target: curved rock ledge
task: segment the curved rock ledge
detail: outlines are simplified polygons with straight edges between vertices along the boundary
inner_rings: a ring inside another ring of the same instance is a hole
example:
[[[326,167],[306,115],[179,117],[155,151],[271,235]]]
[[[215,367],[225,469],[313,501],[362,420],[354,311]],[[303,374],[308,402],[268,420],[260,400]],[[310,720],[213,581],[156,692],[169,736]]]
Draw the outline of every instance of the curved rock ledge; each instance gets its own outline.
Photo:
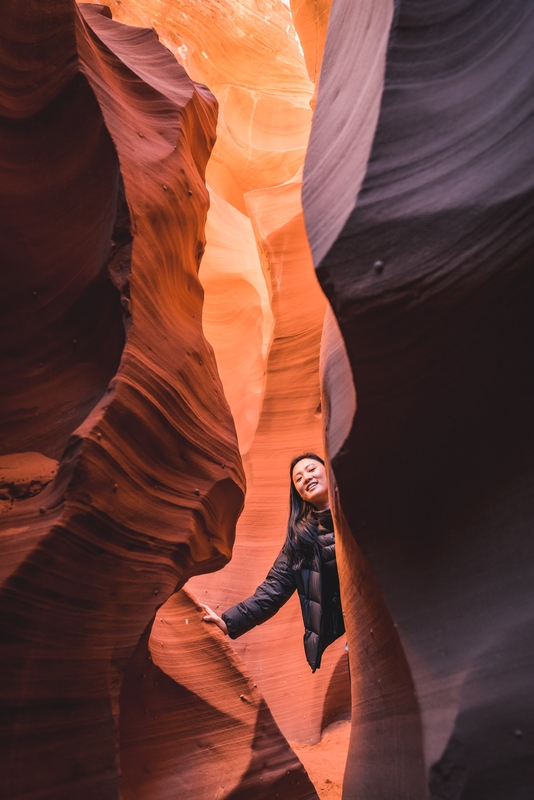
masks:
[[[304,800],[317,800],[317,796],[302,766],[287,744],[256,686],[244,670],[242,662],[220,632],[202,622],[199,605],[188,592],[182,590],[174,595],[158,610],[151,632],[143,637],[125,675],[121,691],[121,763],[124,773],[123,788],[125,798],[183,797],[198,798],[222,797],[239,800],[252,796],[268,800],[274,796]]]
[[[200,273],[205,292],[204,328],[216,355],[221,378],[236,424],[247,475],[247,501],[238,528],[232,562],[222,572],[196,578],[190,585],[199,598],[221,608],[243,598],[263,579],[282,544],[287,520],[288,463],[297,452],[323,449],[318,368],[325,301],[315,279],[301,210],[301,169],[309,134],[314,90],[311,65],[318,60],[326,32],[327,3],[298,3],[293,17],[305,55],[301,52],[288,8],[283,2],[227,0],[193,5],[186,0],[158,3],[147,0],[121,0],[120,6],[112,2],[113,13],[126,22],[154,25],[160,37],[186,66],[192,76],[210,86],[220,103],[216,145],[206,171],[212,202],[207,221],[208,242]],[[284,734],[295,741],[318,742],[323,727],[351,709],[346,682],[346,655],[341,641],[329,649],[320,671],[312,676],[303,659],[301,614],[295,599],[265,626],[234,643]]]
[[[61,453],[69,435],[56,480],[35,498],[24,500],[3,516],[2,549],[2,786],[10,797],[109,798],[121,797],[119,751],[119,697],[122,678],[142,635],[162,602],[191,574],[220,567],[230,556],[236,521],[243,502],[244,480],[234,428],[211,351],[201,331],[202,291],[197,277],[208,198],[203,172],[214,138],[216,105],[208,90],[193,83],[150,30],[133,30],[84,7],[82,19],[73,3],[33,4],[11,2],[3,33],[16,39],[21,58],[34,58],[27,99],[20,88],[4,95],[16,121],[2,120],[4,169],[10,168],[16,182],[1,187],[14,192],[13,219],[19,211],[20,185],[44,224],[31,230],[33,251],[16,285],[24,290],[12,313],[23,313],[32,278],[44,281],[29,328],[42,349],[51,346],[42,332],[54,324],[69,337],[89,323],[96,368],[86,369],[85,340],[72,358],[75,381],[52,333],[51,367],[37,386],[35,408],[17,421],[8,450],[16,453],[36,438],[35,426],[46,425],[45,453]],[[114,267],[114,278],[131,313],[128,338],[121,356],[124,338],[120,295],[105,273],[116,216],[120,164],[132,234],[131,262]],[[17,391],[23,394],[29,338],[24,330],[16,341],[20,377],[8,384],[8,404]],[[6,231],[15,274],[20,251],[14,229]],[[35,162],[45,169],[50,184],[34,183],[31,166]],[[31,136],[39,138],[41,160],[29,157]],[[40,46],[50,36],[58,50]],[[89,291],[92,304],[77,302]],[[57,184],[57,196],[45,193]],[[105,390],[121,358],[117,375]]]
[[[313,746],[328,723],[347,714],[349,701],[344,640],[329,648],[320,671],[312,676],[303,661],[299,607],[292,601],[271,621],[232,646],[202,621],[195,598],[180,588],[189,578],[197,596],[215,606],[233,604],[262,580],[282,542],[287,512],[287,465],[296,451],[327,449],[351,662],[352,730],[343,798],[525,800],[534,785],[532,653],[533,383],[532,103],[530,54],[534,13],[524,0],[456,0],[446,5],[415,0],[334,1],[327,35],[328,0],[257,0],[109,0],[118,23],[102,5],[9,0],[3,16],[0,74],[0,240],[8,268],[2,282],[2,453],[31,453],[31,472],[7,483],[0,544],[2,786],[12,798],[199,798],[313,800],[318,795],[284,737]],[[249,489],[230,565],[236,523],[244,501],[245,470]],[[310,249],[335,319],[314,276]],[[60,460],[55,477],[41,468]],[[301,188],[313,107],[315,115]]]

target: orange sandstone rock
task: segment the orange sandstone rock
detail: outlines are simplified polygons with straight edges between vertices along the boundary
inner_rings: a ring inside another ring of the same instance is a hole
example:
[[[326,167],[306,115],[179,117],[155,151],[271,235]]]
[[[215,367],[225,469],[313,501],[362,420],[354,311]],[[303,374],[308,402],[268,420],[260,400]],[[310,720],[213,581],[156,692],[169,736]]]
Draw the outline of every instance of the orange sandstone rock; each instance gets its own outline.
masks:
[[[161,37],[197,79],[208,84],[221,103],[216,143],[206,172],[213,199],[207,222],[207,247],[200,274],[207,295],[203,317],[206,336],[214,347],[225,392],[231,407],[247,469],[248,489],[246,511],[239,525],[233,561],[225,572],[191,582],[198,597],[223,607],[243,598],[264,576],[282,544],[287,517],[288,465],[295,453],[307,449],[323,449],[318,374],[319,348],[325,303],[315,281],[301,211],[301,170],[309,133],[313,87],[288,9],[282,2],[251,4],[230,2],[198,5],[126,0],[112,7],[120,19],[154,25]],[[329,650],[319,673],[312,677],[303,659],[301,615],[295,600],[266,626],[235,643],[285,734],[297,740],[316,742],[332,711],[340,660],[345,663],[342,641]],[[313,24],[321,41],[325,33],[325,6]],[[315,34],[301,43],[305,52],[316,46]],[[347,694],[333,705],[349,707]],[[314,13],[311,5],[302,6],[301,13]],[[317,64],[318,51],[309,57]]]
[[[119,729],[121,681],[136,647],[159,606],[190,573],[217,568],[228,559],[245,488],[235,433],[210,348],[201,332],[202,292],[197,278],[207,203],[203,172],[214,137],[215,103],[207,89],[195,85],[150,31],[124,27],[87,8],[82,19],[71,2],[42,6],[11,2],[2,34],[15,38],[35,69],[27,88],[19,86],[3,101],[18,123],[2,121],[3,148],[18,151],[14,183],[2,182],[2,190],[19,187],[50,216],[50,224],[33,231],[32,257],[21,276],[23,310],[32,268],[42,285],[30,329],[37,343],[50,354],[50,368],[35,396],[41,419],[33,412],[19,418],[10,434],[9,453],[25,449],[41,423],[45,453],[60,453],[70,434],[56,480],[37,497],[22,501],[3,517],[2,552],[2,785],[9,797],[100,798],[120,797]],[[120,165],[128,211],[122,210],[121,233],[130,221],[132,244],[131,259],[114,259],[114,277],[128,311],[129,336],[123,353],[121,296],[104,272],[116,218]],[[94,347],[87,342],[62,364],[64,347],[41,334],[53,325],[67,334],[88,327]],[[32,182],[28,142],[40,141],[36,160],[58,194],[41,198],[42,184]],[[14,396],[24,396],[25,331],[17,341],[22,353],[20,381],[9,384],[7,408],[15,408]],[[87,351],[104,362],[105,369],[86,369]],[[9,240],[16,272],[20,247],[14,234]],[[114,381],[98,404],[120,356],[122,360]],[[41,49],[40,38],[51,38],[55,47]],[[64,384],[71,388],[65,396],[57,393]],[[69,381],[68,364],[73,363],[74,379]],[[46,162],[47,147],[55,158]]]
[[[264,396],[266,358],[271,344],[273,318],[268,287],[262,268],[250,219],[212,191],[210,197],[211,201],[206,226],[207,243],[199,274],[204,291],[203,330],[214,349],[219,373],[236,426],[241,454],[247,453],[251,446],[257,426]]]
[[[39,453],[29,452],[27,453],[19,453],[0,456],[0,499],[7,500],[31,496],[40,492],[53,480],[57,472],[58,462]]]
[[[67,293],[58,291],[54,320],[72,316],[74,329],[97,315],[107,291],[109,312],[92,331],[94,342],[72,360],[82,377],[66,375],[59,347],[49,356],[59,375],[43,395],[40,421],[30,407],[13,434],[12,453],[44,431],[42,451],[59,456],[68,441],[56,482],[12,514],[3,542],[9,551],[3,599],[14,658],[2,689],[14,704],[4,732],[10,743],[10,792],[59,797],[118,797],[120,779],[125,798],[210,797],[215,791],[232,800],[251,797],[314,798],[316,793],[278,728],[297,741],[317,741],[323,727],[349,708],[343,640],[327,650],[320,672],[312,676],[303,658],[301,613],[294,600],[269,624],[235,645],[250,669],[250,679],[232,648],[200,621],[194,602],[180,592],[161,605],[189,576],[219,568],[229,558],[244,488],[234,426],[221,390],[221,382],[233,415],[251,489],[230,570],[193,581],[198,596],[230,605],[261,581],[282,543],[287,513],[288,463],[295,452],[323,445],[317,362],[326,301],[314,279],[300,203],[301,170],[309,134],[313,85],[325,30],[325,6],[313,23],[316,34],[301,37],[306,63],[288,10],[282,2],[203,4],[122,2],[111,4],[121,21],[152,25],[197,80],[207,83],[220,102],[218,138],[206,173],[213,189],[207,248],[201,272],[206,302],[197,275],[204,248],[204,224],[208,198],[203,174],[214,139],[215,105],[209,90],[191,82],[150,30],[112,23],[105,8],[82,6],[82,18],[67,4],[62,7],[71,47],[63,61],[56,59],[58,75],[74,75],[100,138],[73,182],[79,203],[94,202],[81,223],[92,249],[72,224],[68,241],[80,247],[77,293],[86,291],[88,260],[100,282],[80,314]],[[58,77],[47,61],[43,110],[49,111]],[[13,382],[12,410],[30,388]],[[62,229],[56,224],[48,249],[52,261]],[[94,197],[87,189],[98,166],[102,175]],[[43,400],[56,398],[60,387],[66,396],[62,408]],[[19,769],[30,748],[32,770]],[[38,737],[39,724],[47,728],[48,744]],[[103,333],[118,330],[111,348]],[[45,317],[34,337],[37,342],[49,321]],[[48,24],[56,24],[56,6],[49,11]],[[69,143],[76,154],[81,133]],[[98,365],[87,370],[87,352]],[[129,333],[124,345],[122,313]],[[155,609],[163,616],[151,627]],[[27,150],[20,159],[27,170]]]
[[[143,637],[126,674],[121,693],[121,762],[124,772],[124,795],[139,800],[157,797],[209,798],[218,796],[235,800],[252,796],[267,800],[276,796],[301,800],[316,800],[317,796],[302,766],[285,741],[253,681],[243,670],[243,665],[220,631],[202,623],[199,605],[183,590],[173,595],[158,611],[151,632]]]
[[[239,522],[233,559],[225,569],[208,577],[202,576],[191,581],[195,594],[213,607],[219,606],[221,610],[244,598],[262,581],[283,543],[288,514],[289,462],[299,452],[322,449],[322,430],[318,372],[321,332],[326,303],[313,275],[300,204],[300,182],[296,180],[285,185],[249,193],[246,197],[248,209],[260,248],[264,269],[270,280],[274,321],[273,341],[269,352],[264,399],[258,427],[246,461],[248,489],[245,510]],[[323,725],[328,724],[327,697],[338,663],[342,659],[345,668],[344,640],[339,640],[325,652],[320,670],[313,675],[306,664],[302,643],[302,619],[298,602],[295,596],[272,620],[235,641],[234,645],[248,666],[284,734],[291,740],[310,743],[319,740]],[[345,709],[350,700],[345,696]]]

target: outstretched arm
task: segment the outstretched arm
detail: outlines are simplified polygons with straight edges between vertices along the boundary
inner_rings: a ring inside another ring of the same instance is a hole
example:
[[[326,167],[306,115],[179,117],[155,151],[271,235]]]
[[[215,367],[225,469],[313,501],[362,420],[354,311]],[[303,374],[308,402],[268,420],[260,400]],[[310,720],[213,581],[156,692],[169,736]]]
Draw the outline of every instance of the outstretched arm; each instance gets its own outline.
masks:
[[[237,638],[257,625],[266,621],[276,614],[279,609],[288,601],[296,588],[295,575],[285,555],[281,552],[275,561],[265,580],[250,597],[225,611],[222,615],[222,621],[226,626],[228,634],[231,638]]]

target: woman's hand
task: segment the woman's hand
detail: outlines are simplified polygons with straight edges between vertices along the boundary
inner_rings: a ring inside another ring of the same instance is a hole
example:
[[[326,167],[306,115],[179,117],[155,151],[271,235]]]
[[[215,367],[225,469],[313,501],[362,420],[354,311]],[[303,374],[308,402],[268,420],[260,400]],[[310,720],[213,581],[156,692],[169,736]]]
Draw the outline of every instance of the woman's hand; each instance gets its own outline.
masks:
[[[222,618],[218,615],[208,606],[204,604],[200,603],[199,605],[203,608],[206,613],[203,617],[203,621],[207,622],[214,623],[222,630],[225,635],[228,635],[228,629],[226,624]]]

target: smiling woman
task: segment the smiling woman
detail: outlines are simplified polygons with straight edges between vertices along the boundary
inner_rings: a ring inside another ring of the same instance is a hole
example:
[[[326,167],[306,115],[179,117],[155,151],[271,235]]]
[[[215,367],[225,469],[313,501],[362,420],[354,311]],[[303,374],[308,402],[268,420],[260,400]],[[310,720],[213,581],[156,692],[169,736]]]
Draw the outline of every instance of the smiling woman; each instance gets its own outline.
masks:
[[[290,467],[290,511],[285,542],[266,578],[251,596],[225,611],[221,617],[205,605],[204,621],[214,623],[226,634],[235,639],[274,616],[297,590],[304,624],[304,647],[307,660],[313,672],[320,667],[323,651],[344,633],[344,626],[335,553],[335,541],[332,518],[329,507],[328,485],[323,459],[313,453],[305,453],[292,460]]]
[[[329,508],[328,487],[326,477],[326,472],[323,464],[316,460],[315,456],[300,458],[294,464],[292,472],[292,480],[293,484],[301,498],[306,502],[314,506],[319,511]]]

